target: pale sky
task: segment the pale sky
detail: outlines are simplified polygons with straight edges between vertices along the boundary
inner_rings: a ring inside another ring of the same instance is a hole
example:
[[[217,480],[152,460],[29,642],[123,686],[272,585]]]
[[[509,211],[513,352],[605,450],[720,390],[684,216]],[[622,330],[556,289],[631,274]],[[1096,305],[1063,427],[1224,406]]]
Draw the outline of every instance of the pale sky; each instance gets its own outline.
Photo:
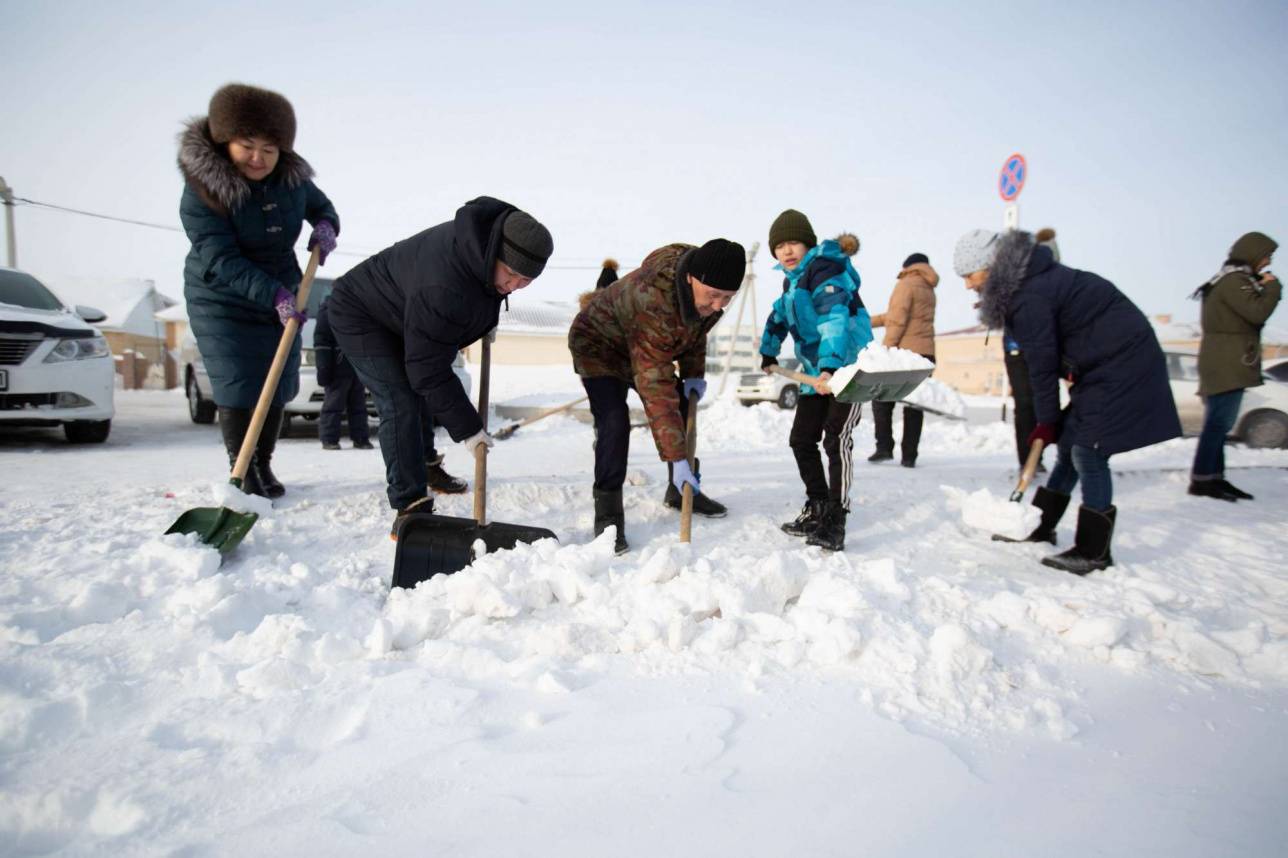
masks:
[[[1251,229],[1288,237],[1288,58],[1288,5],[1281,2],[945,3],[441,3],[343,2],[97,3],[0,0],[4,47],[0,57],[0,173],[22,198],[176,226],[181,180],[175,166],[175,136],[187,116],[203,114],[216,87],[235,80],[275,89],[293,101],[299,124],[295,149],[313,165],[342,219],[340,250],[323,271],[335,276],[368,254],[450,217],[461,203],[483,193],[507,199],[546,223],[555,237],[553,267],[521,296],[569,299],[593,284],[604,255],[635,263],[656,246],[719,237],[764,244],[770,222],[786,206],[805,211],[822,239],[845,229],[859,234],[864,299],[874,313],[883,310],[903,258],[924,251],[941,274],[938,329],[974,324],[971,300],[951,270],[952,244],[967,229],[1002,225],[996,173],[1012,151],[1027,156],[1031,177],[1019,201],[1022,228],[1055,227],[1065,263],[1109,277],[1147,312],[1197,318],[1188,294],[1218,268],[1235,237]],[[61,277],[153,278],[161,291],[182,298],[183,235],[23,206],[16,208],[19,265],[56,286]],[[763,247],[758,257],[760,324],[780,281]]]

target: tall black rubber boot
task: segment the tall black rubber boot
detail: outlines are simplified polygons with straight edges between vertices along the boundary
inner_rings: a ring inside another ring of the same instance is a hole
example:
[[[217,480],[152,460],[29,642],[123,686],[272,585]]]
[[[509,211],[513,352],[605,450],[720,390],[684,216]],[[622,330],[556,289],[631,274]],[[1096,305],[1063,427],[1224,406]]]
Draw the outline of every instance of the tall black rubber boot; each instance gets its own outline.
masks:
[[[846,523],[848,513],[839,501],[829,499],[826,503],[826,507],[822,521],[807,538],[807,544],[820,547],[829,551],[843,551],[845,543]]]
[[[218,421],[230,462],[230,472],[235,466],[243,440],[249,427],[252,412],[248,409],[241,409],[219,406],[217,409]],[[264,497],[268,496],[259,481],[253,456],[250,465],[242,482],[242,491],[247,494],[252,494]]]
[[[624,554],[630,549],[624,534],[623,490],[603,490],[593,489],[595,511],[594,524],[594,533],[596,538],[610,526],[616,526],[614,553],[618,555]]]
[[[285,494],[286,489],[271,471],[271,461],[281,429],[284,415],[282,407],[272,407],[268,410],[264,425],[258,439],[256,456],[251,466],[266,494],[270,498],[279,498]]]
[[[1101,512],[1083,505],[1080,506],[1074,547],[1063,553],[1042,559],[1044,565],[1069,572],[1080,576],[1112,566],[1111,544],[1116,521],[1116,507],[1112,506]]]
[[[711,498],[704,492],[694,494],[693,501],[693,512],[704,517],[715,518],[725,517],[727,513],[727,507]],[[675,487],[673,480],[674,463],[667,462],[668,483],[664,499],[665,506],[680,511],[682,504],[682,496],[680,490]],[[700,477],[700,459],[694,459],[694,474]]]
[[[1003,542],[1047,542],[1053,545],[1057,545],[1056,528],[1070,502],[1070,495],[1057,493],[1044,487],[1038,487],[1031,503],[1042,511],[1042,516],[1038,526],[1024,539],[1018,540],[998,534],[993,535],[992,540]]]

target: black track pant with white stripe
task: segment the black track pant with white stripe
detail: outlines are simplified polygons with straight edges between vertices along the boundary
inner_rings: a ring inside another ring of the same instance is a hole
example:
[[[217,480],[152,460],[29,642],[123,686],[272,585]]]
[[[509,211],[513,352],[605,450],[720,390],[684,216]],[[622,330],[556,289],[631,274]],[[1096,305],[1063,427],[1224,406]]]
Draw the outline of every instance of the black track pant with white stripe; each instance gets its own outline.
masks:
[[[852,434],[860,419],[861,410],[859,406],[836,401],[834,395],[802,395],[798,402],[789,441],[808,497],[812,500],[832,499],[840,502],[845,509],[849,510],[849,497],[853,476],[853,447]],[[819,448],[820,439],[828,458],[828,468],[825,474]]]

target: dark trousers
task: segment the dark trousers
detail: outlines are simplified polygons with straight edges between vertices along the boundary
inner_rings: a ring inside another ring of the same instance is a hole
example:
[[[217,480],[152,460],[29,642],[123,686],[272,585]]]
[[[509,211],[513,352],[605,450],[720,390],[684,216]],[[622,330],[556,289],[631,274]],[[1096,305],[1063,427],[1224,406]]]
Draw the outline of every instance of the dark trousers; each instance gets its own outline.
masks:
[[[1082,504],[1094,510],[1103,511],[1110,508],[1113,497],[1112,476],[1108,465],[1109,456],[1101,453],[1095,448],[1061,442],[1058,446],[1057,460],[1045,486],[1052,491],[1069,496],[1080,480],[1082,484]]]
[[[1011,389],[1013,401],[1013,420],[1015,432],[1017,454],[1020,465],[1024,465],[1029,451],[1027,440],[1036,427],[1036,420],[1032,388],[1027,365],[1021,352],[1008,350],[1004,354],[1005,367]]]
[[[620,491],[625,482],[630,436],[630,420],[627,395],[632,386],[614,377],[582,377],[582,384],[589,397],[589,403],[594,423],[594,489],[602,491]],[[687,421],[688,404],[684,396],[680,396],[680,412],[682,420]],[[677,393],[681,387],[681,382],[677,381]]]
[[[798,401],[789,440],[808,498],[812,500],[831,499],[840,502],[845,509],[849,510],[849,495],[853,474],[853,447],[852,434],[860,419],[861,410],[858,405],[839,402],[831,395],[802,395]],[[828,468],[825,474],[819,449],[820,439],[828,458]]]
[[[319,417],[319,438],[324,443],[339,443],[342,427],[347,416],[350,440],[357,443],[370,441],[370,432],[365,398],[366,390],[361,381],[354,375],[326,386],[324,400]]]
[[[435,446],[435,431],[436,423],[428,408],[422,406],[421,415],[421,425],[422,445],[427,462],[437,462],[438,456]]]
[[[382,456],[386,466],[387,494],[391,508],[402,509],[411,503],[427,496],[426,454],[422,432],[422,399],[411,387],[405,371],[405,364],[401,355],[356,355],[349,352],[347,356],[362,382],[371,392],[379,414],[378,434]]]
[[[924,412],[912,406],[905,405],[903,409],[903,426],[901,444],[902,458],[914,460],[917,458],[924,420]],[[893,430],[893,414],[896,402],[873,401],[872,405],[876,445],[877,450],[892,454],[894,447]]]
[[[1204,397],[1205,417],[1192,467],[1192,480],[1223,480],[1225,468],[1224,452],[1226,439],[1236,423],[1244,391],[1238,389]]]

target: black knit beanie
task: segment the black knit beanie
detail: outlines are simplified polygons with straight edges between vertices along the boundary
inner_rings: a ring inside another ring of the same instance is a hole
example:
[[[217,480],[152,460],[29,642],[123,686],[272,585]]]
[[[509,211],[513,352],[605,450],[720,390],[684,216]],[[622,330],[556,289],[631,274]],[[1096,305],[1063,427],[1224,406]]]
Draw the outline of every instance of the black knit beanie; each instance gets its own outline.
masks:
[[[692,253],[688,266],[688,273],[707,286],[724,291],[738,291],[744,278],[746,267],[746,252],[741,244],[720,238],[709,241]]]
[[[807,217],[802,213],[793,209],[789,209],[782,212],[774,221],[769,230],[769,244],[771,255],[776,247],[783,242],[798,241],[804,244],[808,249],[817,246],[817,238]]]
[[[905,269],[915,264],[929,264],[929,259],[924,253],[913,253],[904,260],[902,267]]]
[[[601,272],[596,283],[596,290],[604,288],[610,285],[618,280],[618,264],[616,259],[608,258],[603,261]]]
[[[534,279],[541,274],[553,250],[552,236],[547,228],[523,211],[513,211],[506,217],[502,229],[502,240],[498,258],[517,273],[525,277]]]

